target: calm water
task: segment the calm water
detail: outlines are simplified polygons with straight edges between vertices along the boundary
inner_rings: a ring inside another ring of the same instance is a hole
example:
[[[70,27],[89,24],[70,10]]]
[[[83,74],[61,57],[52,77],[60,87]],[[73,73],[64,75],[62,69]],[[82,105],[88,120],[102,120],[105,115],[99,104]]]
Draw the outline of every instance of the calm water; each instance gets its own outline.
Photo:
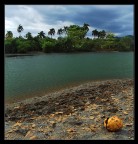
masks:
[[[50,90],[58,88],[65,87],[72,84],[75,84],[87,81],[107,79],[122,78],[133,78],[134,64],[134,59],[133,52],[115,52],[111,53],[90,53],[68,54],[49,54],[33,56],[11,57],[6,57],[5,60],[5,98],[6,100],[10,99],[27,97],[28,96],[32,96],[41,95],[46,93]]]

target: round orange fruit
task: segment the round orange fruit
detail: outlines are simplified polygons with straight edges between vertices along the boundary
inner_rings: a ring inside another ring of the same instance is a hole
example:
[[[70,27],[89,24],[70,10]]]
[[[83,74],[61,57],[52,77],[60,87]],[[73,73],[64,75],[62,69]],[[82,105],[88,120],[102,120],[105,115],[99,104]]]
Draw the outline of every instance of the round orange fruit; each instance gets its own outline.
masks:
[[[108,131],[113,132],[118,131],[123,127],[123,123],[121,119],[116,116],[111,116],[113,117],[107,118],[104,120],[104,126]]]

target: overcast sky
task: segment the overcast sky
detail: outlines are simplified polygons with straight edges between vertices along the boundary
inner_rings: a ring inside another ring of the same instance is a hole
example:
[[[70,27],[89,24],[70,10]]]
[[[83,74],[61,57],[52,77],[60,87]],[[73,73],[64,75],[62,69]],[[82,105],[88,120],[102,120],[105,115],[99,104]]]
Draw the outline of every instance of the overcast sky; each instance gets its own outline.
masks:
[[[48,36],[48,32],[50,28],[55,28],[56,32],[59,28],[63,28],[64,26],[68,26],[76,24],[80,26],[81,26],[85,23],[86,23],[90,24],[89,31],[87,34],[88,37],[92,38],[92,30],[96,29],[99,30],[103,30],[113,32],[116,36],[133,35],[134,30],[134,6],[132,5],[5,5],[5,33],[8,31],[12,31],[14,36],[14,37],[19,36],[17,29],[18,25],[21,24],[25,30],[20,34],[24,37],[27,32],[31,32],[33,36],[36,36],[40,31],[44,31],[46,35],[47,36]],[[58,37],[56,33],[53,39],[54,38]]]

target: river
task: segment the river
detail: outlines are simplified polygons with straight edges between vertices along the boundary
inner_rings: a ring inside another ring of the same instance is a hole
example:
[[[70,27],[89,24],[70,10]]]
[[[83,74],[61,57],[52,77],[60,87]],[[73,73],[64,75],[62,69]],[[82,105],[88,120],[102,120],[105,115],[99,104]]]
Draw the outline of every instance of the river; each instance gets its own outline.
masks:
[[[44,95],[48,92],[73,85],[76,85],[85,82],[90,81],[110,79],[115,79],[134,78],[134,52],[112,52],[94,53],[90,52],[88,53],[62,54],[44,54],[32,56],[5,57],[5,101],[11,100]]]

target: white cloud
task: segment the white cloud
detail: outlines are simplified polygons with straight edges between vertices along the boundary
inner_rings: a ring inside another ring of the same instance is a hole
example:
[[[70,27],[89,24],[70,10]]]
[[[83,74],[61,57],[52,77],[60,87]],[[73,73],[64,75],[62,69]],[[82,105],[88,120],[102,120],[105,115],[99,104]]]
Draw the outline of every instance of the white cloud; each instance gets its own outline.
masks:
[[[96,21],[99,25],[99,18],[101,21],[101,17],[95,17],[94,13],[96,12],[97,14],[98,10],[105,10],[110,9],[111,13],[115,13],[119,16],[117,17],[111,17],[111,22],[109,19],[104,21],[104,17],[101,23],[102,24],[97,27],[90,27],[89,34],[88,32],[89,36],[93,29],[101,30],[98,28],[101,28],[100,27],[105,30],[108,30],[108,27],[112,28],[111,25],[114,21],[118,25],[126,25],[124,26],[127,30],[127,27],[128,29],[133,27],[133,7],[130,7],[130,5],[126,6],[120,5],[5,5],[5,32],[10,30],[11,31],[12,31],[15,37],[19,35],[17,31],[17,28],[20,23],[23,26],[24,30],[21,35],[24,36],[27,32],[31,32],[33,36],[37,35],[38,32],[43,31],[47,34],[50,28],[55,28],[56,32],[59,28],[64,28],[62,27],[72,25],[74,24],[78,24],[78,19],[82,24],[85,22],[81,22],[84,20],[86,23],[87,17],[88,16],[89,22],[92,16],[93,19],[96,26]],[[90,18],[89,12],[93,13]],[[93,26],[93,20],[90,24],[88,21],[89,24]],[[122,32],[117,31],[116,32],[116,33],[120,33]],[[55,37],[57,37],[56,34]],[[86,19],[83,18],[85,17]]]

